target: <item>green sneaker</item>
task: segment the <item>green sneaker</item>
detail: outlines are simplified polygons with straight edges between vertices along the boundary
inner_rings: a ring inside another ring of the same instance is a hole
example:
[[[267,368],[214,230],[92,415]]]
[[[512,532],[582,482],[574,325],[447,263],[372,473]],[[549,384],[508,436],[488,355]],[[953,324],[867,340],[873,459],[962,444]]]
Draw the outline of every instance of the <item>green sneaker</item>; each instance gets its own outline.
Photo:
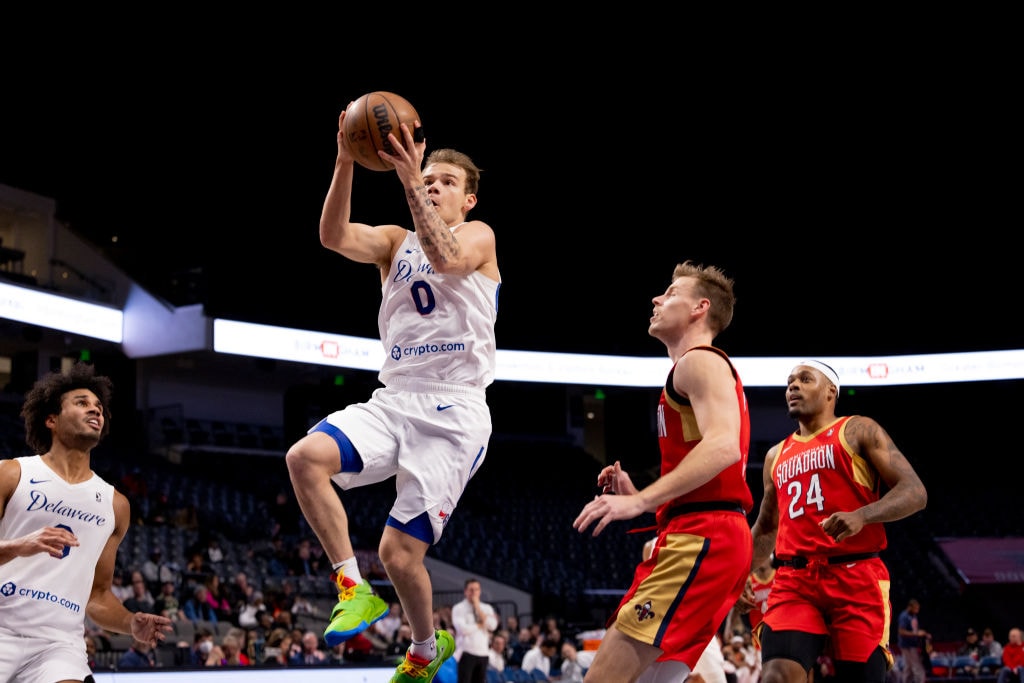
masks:
[[[426,660],[407,652],[405,658],[398,666],[396,672],[390,680],[390,683],[428,683],[433,680],[437,672],[444,662],[452,656],[455,648],[454,639],[450,633],[444,630],[437,630],[435,634],[437,647],[437,656],[432,660]]]
[[[385,601],[372,593],[369,583],[364,580],[357,584],[339,574],[338,580],[339,592],[339,601],[332,611],[330,623],[324,633],[324,638],[329,648],[347,640],[366,629],[372,624],[388,614],[389,606]]]

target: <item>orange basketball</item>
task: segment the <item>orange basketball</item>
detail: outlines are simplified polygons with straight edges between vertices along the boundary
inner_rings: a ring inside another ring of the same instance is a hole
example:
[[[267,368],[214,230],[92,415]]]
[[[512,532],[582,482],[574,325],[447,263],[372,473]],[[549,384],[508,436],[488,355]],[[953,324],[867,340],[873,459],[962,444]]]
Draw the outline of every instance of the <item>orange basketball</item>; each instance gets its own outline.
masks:
[[[405,122],[412,131],[414,122],[420,118],[413,106],[404,98],[394,93],[385,91],[374,91],[361,96],[348,107],[344,123],[344,143],[356,162],[368,169],[378,171],[393,170],[394,166],[380,158],[377,153],[379,149],[391,154],[394,150],[387,136],[393,132],[401,144],[403,140],[400,124]]]

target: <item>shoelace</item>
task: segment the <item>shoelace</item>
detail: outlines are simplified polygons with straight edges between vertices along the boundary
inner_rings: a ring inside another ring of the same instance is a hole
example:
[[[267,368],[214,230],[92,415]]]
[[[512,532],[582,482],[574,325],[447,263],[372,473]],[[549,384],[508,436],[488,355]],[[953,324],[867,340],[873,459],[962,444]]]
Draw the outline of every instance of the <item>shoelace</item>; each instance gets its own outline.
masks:
[[[427,668],[430,662],[423,665],[419,665],[412,662],[406,656],[399,668],[400,673],[417,678],[424,678],[428,675]]]
[[[344,601],[349,600],[355,597],[356,585],[348,587],[339,586],[340,590],[338,595],[339,601]]]

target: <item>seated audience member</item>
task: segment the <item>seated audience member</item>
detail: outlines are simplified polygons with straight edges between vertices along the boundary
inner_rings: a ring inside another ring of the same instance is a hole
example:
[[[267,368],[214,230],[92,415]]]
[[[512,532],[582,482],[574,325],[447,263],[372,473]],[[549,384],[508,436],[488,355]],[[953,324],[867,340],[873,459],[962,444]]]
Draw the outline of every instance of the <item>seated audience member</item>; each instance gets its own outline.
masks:
[[[131,585],[132,595],[123,601],[124,606],[130,611],[135,612],[155,613],[155,599],[149,590],[145,579],[141,571],[135,571],[131,573]]]
[[[488,652],[488,668],[503,673],[507,665],[506,660],[507,638],[503,631],[498,631],[492,635],[491,639],[490,648]]]
[[[131,596],[133,592],[131,587],[130,572],[118,569],[112,576],[111,591],[122,603]]]
[[[592,662],[596,652],[578,650],[572,642],[564,641],[561,647],[561,653],[562,659],[559,680],[572,683],[582,683],[584,675]]]
[[[222,637],[219,645],[215,645],[207,658],[206,663],[206,667],[214,667],[221,666],[228,667],[247,666],[251,664],[249,659],[242,649],[242,644],[238,636],[232,633],[228,633]]]
[[[515,641],[510,644],[509,653],[506,659],[509,666],[517,667],[521,667],[524,656],[535,644],[535,638],[529,627],[523,626],[518,631]]]
[[[208,590],[204,583],[194,586],[192,596],[181,606],[186,618],[194,622],[204,621],[216,624],[218,621],[217,613],[207,599]]]
[[[396,664],[403,660],[407,651],[412,644],[412,635],[411,626],[407,623],[403,623],[398,628],[395,634],[395,638],[389,643],[385,649],[385,654],[392,662]]]
[[[301,644],[301,650],[289,659],[290,666],[316,666],[324,663],[326,659],[326,654],[320,647],[320,636],[312,630],[303,632]]]
[[[974,628],[968,628],[966,632],[964,641],[958,648],[956,652],[957,657],[954,662],[954,674],[959,675],[976,676],[979,670],[979,664],[982,654],[982,646],[980,642],[978,634]]]
[[[275,628],[266,639],[264,653],[264,658],[261,664],[265,667],[283,667],[288,665],[287,654],[291,645],[291,636],[288,630],[281,628]]]
[[[258,615],[262,612],[266,613],[267,609],[262,591],[253,591],[247,601],[245,601],[238,612],[238,625],[245,628],[252,628],[261,627]]]
[[[96,657],[97,653],[97,645],[95,639],[91,636],[87,634],[83,635],[85,644],[88,666],[93,671],[98,671],[98,666]]]
[[[203,627],[196,630],[186,663],[191,667],[201,667],[206,665],[206,662],[215,644],[213,632],[207,628]]]
[[[389,606],[389,610],[387,614],[372,625],[373,630],[386,642],[390,643],[394,641],[396,637],[396,633],[399,627],[403,622],[403,615],[401,603],[397,601],[392,601]]]
[[[1002,659],[1002,666],[997,673],[997,683],[1024,683],[1024,631],[1020,628],[1010,628],[1008,635],[1008,641],[1003,648]]]
[[[156,668],[157,665],[155,653],[148,642],[133,640],[132,644],[128,650],[119,658],[117,665],[118,670]]]
[[[981,643],[984,655],[1001,659],[1002,655],[1003,647],[1001,643],[995,639],[993,628],[987,627],[982,631]]]
[[[185,620],[186,617],[178,599],[176,587],[173,582],[167,581],[162,584],[160,593],[156,597],[153,607],[154,612],[168,617],[173,621]]]
[[[524,655],[521,666],[522,670],[529,673],[539,669],[546,676],[550,676],[552,669],[552,660],[558,651],[560,643],[552,638],[541,638],[537,644]]]

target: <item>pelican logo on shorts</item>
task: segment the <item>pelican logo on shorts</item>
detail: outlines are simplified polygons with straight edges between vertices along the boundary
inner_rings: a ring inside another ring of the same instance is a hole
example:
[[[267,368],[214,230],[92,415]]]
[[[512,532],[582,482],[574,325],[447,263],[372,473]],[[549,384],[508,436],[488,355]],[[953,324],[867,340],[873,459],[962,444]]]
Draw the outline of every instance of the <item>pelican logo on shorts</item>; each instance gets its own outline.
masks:
[[[636,605],[634,608],[637,613],[638,621],[643,621],[649,619],[655,618],[655,614],[653,610],[651,602],[649,600],[640,605]]]
[[[0,586],[0,595],[5,597],[9,597],[15,593],[16,589],[16,585],[12,582],[9,581]]]

